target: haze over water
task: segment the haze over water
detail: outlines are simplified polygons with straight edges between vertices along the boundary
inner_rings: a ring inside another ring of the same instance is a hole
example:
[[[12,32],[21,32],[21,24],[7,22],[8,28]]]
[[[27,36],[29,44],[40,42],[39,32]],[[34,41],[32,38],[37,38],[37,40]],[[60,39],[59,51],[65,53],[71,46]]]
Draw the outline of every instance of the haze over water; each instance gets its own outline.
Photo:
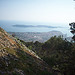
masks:
[[[52,26],[55,28],[42,27],[15,27],[12,25],[31,25],[35,26],[36,25],[41,25],[39,24],[43,25],[41,24],[46,25],[42,23],[43,24],[39,23],[34,23],[22,22],[18,21],[20,22],[14,21],[0,21],[0,27],[1,27],[7,31],[8,32],[45,32],[54,31],[58,31],[62,32],[62,33],[67,35],[68,36],[72,36],[72,33],[71,35],[69,25],[67,25],[64,27],[62,23],[60,27],[60,24],[48,24],[45,26]],[[55,25],[56,26],[54,26],[54,25]]]

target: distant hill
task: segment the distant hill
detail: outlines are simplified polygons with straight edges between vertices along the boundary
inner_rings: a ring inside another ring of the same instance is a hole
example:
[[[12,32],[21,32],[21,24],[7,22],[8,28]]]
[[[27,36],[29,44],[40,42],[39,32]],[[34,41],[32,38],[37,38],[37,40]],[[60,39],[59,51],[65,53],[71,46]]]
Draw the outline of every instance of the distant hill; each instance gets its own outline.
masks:
[[[37,55],[33,51],[28,49],[25,45],[18,40],[9,35],[8,33],[1,28],[0,29],[0,75],[51,75],[51,70],[47,64]]]
[[[15,27],[42,27],[53,28],[57,28],[57,27],[44,25],[12,25]]]
[[[64,38],[67,36],[63,34],[61,33],[63,32],[57,31],[52,31],[48,32],[9,32],[9,34],[13,35],[14,33],[15,37],[19,37],[18,38],[27,42],[32,42],[30,41],[36,42],[34,41],[44,42],[51,38],[53,36],[62,36],[62,34]]]

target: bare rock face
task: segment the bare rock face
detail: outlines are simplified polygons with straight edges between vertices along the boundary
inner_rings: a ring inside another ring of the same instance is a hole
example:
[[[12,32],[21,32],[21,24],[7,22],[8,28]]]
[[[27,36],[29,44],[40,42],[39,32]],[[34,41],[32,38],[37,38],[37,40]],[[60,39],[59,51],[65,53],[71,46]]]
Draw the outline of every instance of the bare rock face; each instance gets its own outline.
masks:
[[[50,75],[51,74],[51,70],[47,64],[37,55],[36,54],[36,53],[31,50],[30,50],[18,40],[15,38],[11,36],[5,31],[1,28],[0,29],[0,75]]]

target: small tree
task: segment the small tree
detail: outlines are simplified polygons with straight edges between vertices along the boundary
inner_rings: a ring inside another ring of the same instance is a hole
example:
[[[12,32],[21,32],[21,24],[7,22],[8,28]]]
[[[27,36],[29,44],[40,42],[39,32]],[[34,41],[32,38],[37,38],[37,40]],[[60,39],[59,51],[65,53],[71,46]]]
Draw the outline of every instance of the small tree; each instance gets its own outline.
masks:
[[[74,43],[75,41],[75,22],[73,22],[69,24],[70,26],[71,31],[70,31],[73,35],[72,40],[73,38]]]
[[[14,38],[16,36],[14,32],[12,35]]]

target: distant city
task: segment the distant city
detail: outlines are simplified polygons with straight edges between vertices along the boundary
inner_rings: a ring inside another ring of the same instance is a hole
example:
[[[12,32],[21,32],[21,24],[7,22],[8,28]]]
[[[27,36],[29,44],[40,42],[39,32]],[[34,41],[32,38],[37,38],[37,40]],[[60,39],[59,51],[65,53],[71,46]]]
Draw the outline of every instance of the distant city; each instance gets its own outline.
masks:
[[[33,40],[33,42],[37,41],[41,42],[45,42],[51,38],[51,37],[55,36],[59,37],[57,36],[61,36],[64,40],[65,38],[69,41],[71,41],[71,37],[67,37],[67,35],[62,33],[63,32],[57,31],[51,31],[49,32],[7,32],[10,34],[16,37],[17,38],[18,38],[26,42],[32,42]]]

